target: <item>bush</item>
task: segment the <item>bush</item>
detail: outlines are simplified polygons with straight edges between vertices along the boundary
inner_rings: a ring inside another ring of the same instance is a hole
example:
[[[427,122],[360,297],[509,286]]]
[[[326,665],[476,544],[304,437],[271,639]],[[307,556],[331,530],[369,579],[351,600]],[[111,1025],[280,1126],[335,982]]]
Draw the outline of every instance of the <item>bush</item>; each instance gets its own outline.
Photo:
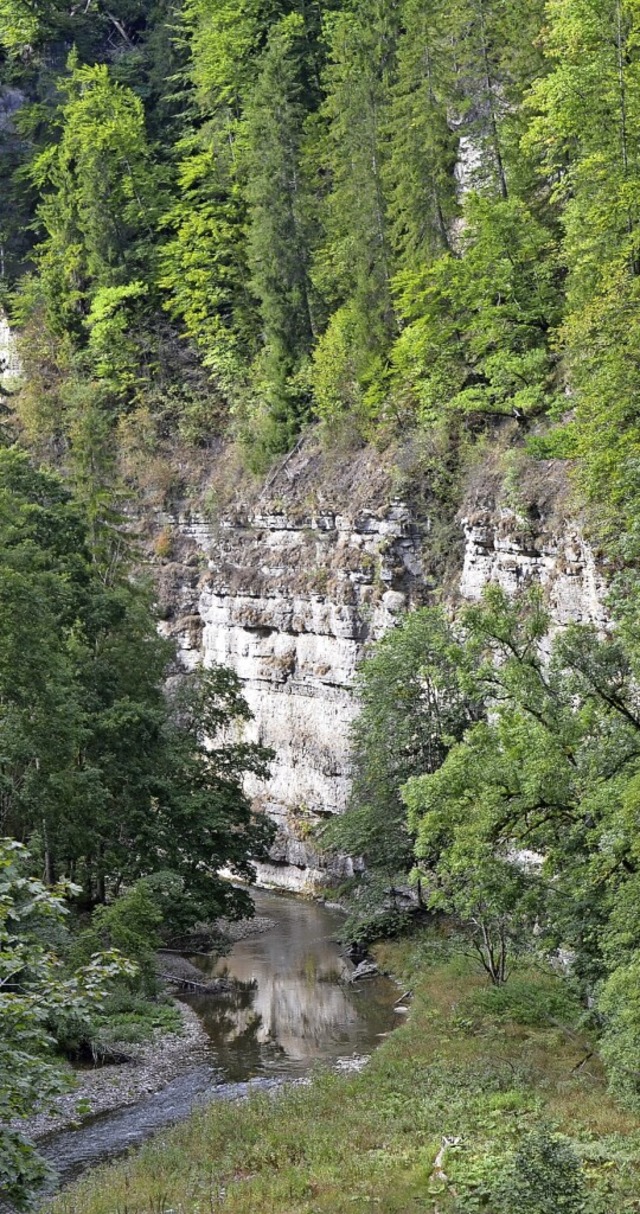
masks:
[[[97,907],[92,914],[90,927],[79,934],[73,948],[73,959],[76,964],[86,963],[95,953],[114,948],[136,965],[137,975],[127,980],[127,985],[139,990],[147,996],[155,994],[157,987],[155,971],[155,953],[159,945],[158,929],[162,919],[157,897],[146,879],[142,879],[119,897],[111,904]]]
[[[96,1020],[93,1044],[98,1055],[114,1044],[137,1043],[149,1039],[158,1028],[166,1033],[180,1032],[182,1027],[181,1016],[174,1004],[168,1001],[149,1001],[134,993],[121,990],[115,992],[105,1001],[104,1014]]]
[[[340,942],[347,945],[366,945],[377,939],[397,936],[409,925],[414,913],[414,908],[406,904],[403,895],[398,896],[389,878],[369,873],[359,882],[348,899],[348,913],[339,933]],[[406,877],[402,873],[398,879],[406,883]]]
[[[575,1023],[582,1011],[578,999],[567,980],[543,975],[534,978],[513,976],[504,986],[484,988],[474,992],[468,1003],[474,1008],[489,1015],[494,1019],[514,1022],[531,1027],[542,1027],[555,1021],[570,1025]]]
[[[588,1196],[580,1162],[569,1142],[560,1136],[552,1134],[544,1127],[538,1127],[527,1135],[507,1165],[495,1190],[494,1204],[489,1206],[502,1214],[582,1214],[587,1208]]]
[[[640,960],[637,956],[629,963],[618,966],[603,985],[598,1002],[598,1009],[607,1018],[600,1049],[601,1055],[607,1067],[611,1090],[629,1107],[636,1111],[640,1110]]]

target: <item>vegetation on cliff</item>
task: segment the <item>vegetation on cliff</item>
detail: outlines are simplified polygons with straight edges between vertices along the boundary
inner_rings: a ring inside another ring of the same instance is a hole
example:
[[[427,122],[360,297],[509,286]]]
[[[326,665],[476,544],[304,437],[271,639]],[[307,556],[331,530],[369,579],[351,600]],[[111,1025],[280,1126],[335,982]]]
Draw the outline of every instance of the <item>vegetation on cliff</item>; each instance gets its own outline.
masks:
[[[7,186],[0,199],[0,291],[19,338],[23,382],[1,388],[4,448],[0,453],[0,827],[28,846],[47,887],[72,877],[79,905],[94,916],[63,956],[68,981],[99,943],[135,959],[140,990],[149,977],[148,948],[169,905],[176,927],[239,900],[214,877],[223,861],[244,877],[268,837],[241,789],[242,776],[263,771],[268,755],[224,736],[224,727],[248,717],[235,677],[224,671],[195,675],[177,695],[162,692],[172,648],[159,638],[148,594],[133,578],[126,505],[154,479],[157,505],[184,490],[191,456],[223,437],[238,442],[248,467],[261,474],[314,423],[328,442],[389,444],[408,433],[428,438],[444,466],[433,482],[450,509],[456,462],[500,432],[535,458],[564,458],[613,574],[611,635],[573,626],[549,643],[549,621],[539,595],[512,605],[496,592],[453,623],[435,607],[416,614],[378,647],[359,677],[362,713],[354,735],[355,782],[351,806],[332,841],[366,855],[378,891],[416,871],[424,904],[455,918],[491,980],[490,1047],[512,969],[569,949],[575,1007],[560,1019],[605,1061],[611,1089],[633,1108],[640,1102],[638,855],[638,525],[640,230],[640,11],[637,0],[221,0],[95,0],[83,5],[0,0],[0,143]],[[506,1210],[505,1185],[521,1210],[617,1208],[636,1199],[625,1185],[636,1164],[615,1142],[598,1157],[621,1168],[619,1190],[595,1162],[589,1198],[575,1150],[538,1127],[518,1148],[511,1121],[541,1110],[539,1082],[498,1083],[475,1039],[487,1026],[476,1009],[420,1019],[470,1053],[476,1076],[428,1055],[424,1092],[415,1081],[416,1031],[411,1028],[411,1081],[423,1102],[418,1112],[398,1058],[385,1079],[383,1051],[373,1080],[353,1081],[371,1177],[385,1152],[400,1161],[406,1116],[392,1104],[395,1083],[427,1136],[443,1130],[442,1107],[453,1108],[472,1147],[443,1183],[442,1208]],[[273,1207],[335,1209],[336,1190],[287,1167],[288,1199],[273,1178],[280,1167],[243,1144]],[[0,990],[0,1010],[30,986],[37,932]],[[420,1200],[401,1162],[392,1179],[405,1200],[356,1182],[355,1203]],[[557,1048],[551,1003],[532,1052]],[[439,1182],[430,1142],[429,1167],[408,1150],[424,1188]],[[27,1201],[33,1175],[7,1163],[18,1199]],[[587,1074],[579,1058],[567,1084],[586,1101]],[[547,1166],[560,1187],[537,1196],[531,1187]],[[275,1119],[307,1110],[306,1095],[292,1094]],[[491,1112],[500,1128],[487,1151],[478,1137]],[[203,1123],[205,1136],[241,1116],[231,1110]],[[259,1109],[245,1120],[253,1147],[266,1114]],[[376,891],[363,935],[380,929]],[[454,1088],[467,1093],[476,1126],[454,1101]],[[66,478],[36,469],[12,442]],[[357,1102],[372,1082],[379,1108]],[[559,1094],[556,1124],[572,1128]],[[522,1060],[515,1047],[507,1063],[514,1077]],[[344,1158],[331,1142],[327,1168]]]
[[[151,455],[168,435],[204,445],[222,431],[240,438],[253,468],[289,449],[301,427],[320,419],[329,432],[382,443],[407,426],[476,435],[498,418],[511,418],[535,451],[579,458],[582,488],[600,505],[602,527],[623,521],[634,531],[637,434],[635,367],[640,96],[638,16],[633,0],[403,0],[249,3],[117,0],[109,9],[3,0],[1,82],[12,113],[3,122],[1,137],[11,184],[0,206],[3,290],[22,335],[28,385],[17,402],[22,426],[39,447],[98,478],[115,443]]]

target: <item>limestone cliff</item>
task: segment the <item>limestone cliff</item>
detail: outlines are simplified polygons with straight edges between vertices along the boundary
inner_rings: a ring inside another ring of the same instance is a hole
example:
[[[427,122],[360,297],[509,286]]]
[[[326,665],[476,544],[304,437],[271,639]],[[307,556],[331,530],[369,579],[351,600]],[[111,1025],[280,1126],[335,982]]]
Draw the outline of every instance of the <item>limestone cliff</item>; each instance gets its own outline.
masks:
[[[329,873],[309,836],[318,819],[343,810],[349,789],[348,740],[354,709],[351,686],[366,644],[394,625],[400,613],[439,594],[454,607],[461,599],[477,598],[488,581],[496,581],[511,592],[534,579],[545,586],[556,627],[572,619],[602,622],[603,578],[576,521],[568,515],[566,470],[558,463],[519,466],[516,499],[499,461],[474,471],[445,543],[434,524],[436,507],[417,472],[398,485],[392,462],[366,450],[335,460],[307,442],[258,490],[241,489],[212,517],[178,508],[158,515],[156,548],[162,565],[161,592],[166,631],[178,639],[182,663],[189,667],[201,659],[226,663],[239,673],[254,717],[253,737],[277,752],[270,783],[252,790],[263,809],[275,818],[279,828],[271,864],[262,868],[261,880],[300,891],[352,872],[348,859]]]
[[[305,838],[320,817],[343,810],[348,792],[348,733],[354,710],[351,687],[364,645],[393,625],[398,614],[423,598],[422,529],[405,503],[390,496],[388,483],[370,453],[359,453],[341,477],[333,477],[333,500],[322,501],[320,466],[325,462],[302,451],[265,493],[255,493],[252,500],[226,508],[215,521],[180,512],[157,519],[163,535],[171,528],[172,559],[165,561],[161,586],[166,630],[179,641],[181,659],[188,668],[202,658],[230,665],[242,678],[246,697],[254,715],[253,737],[277,752],[269,785],[253,790],[263,808],[276,819],[279,829],[272,862],[262,873],[262,879],[296,889],[312,887],[321,879],[324,862]],[[343,875],[353,870],[345,860]]]
[[[15,340],[4,312],[0,307],[0,387],[12,388],[21,373],[21,368]],[[0,99],[0,130],[1,126],[1,97]]]

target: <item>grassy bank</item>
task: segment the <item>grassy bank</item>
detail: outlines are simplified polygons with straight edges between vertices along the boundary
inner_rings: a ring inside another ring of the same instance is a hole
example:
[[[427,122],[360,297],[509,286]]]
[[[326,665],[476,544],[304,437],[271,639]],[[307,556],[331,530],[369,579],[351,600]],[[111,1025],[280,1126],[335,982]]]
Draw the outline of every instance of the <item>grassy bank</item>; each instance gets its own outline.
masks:
[[[242,1103],[215,1106],[155,1140],[127,1162],[94,1172],[49,1207],[57,1214],[204,1214],[221,1209],[230,1214],[357,1214],[374,1209],[385,1214],[492,1210],[488,1197],[503,1165],[527,1134],[542,1122],[568,1137],[580,1159],[596,1211],[640,1210],[640,1123],[608,1099],[597,1057],[579,1022],[580,1012],[560,979],[541,973],[515,974],[505,993],[492,993],[468,957],[444,954],[437,938],[425,935],[380,947],[381,960],[415,990],[411,1017],[381,1045],[364,1072],[351,1077],[318,1074],[311,1086],[295,1088],[275,1099],[263,1095]],[[461,1139],[437,1163],[444,1135]]]

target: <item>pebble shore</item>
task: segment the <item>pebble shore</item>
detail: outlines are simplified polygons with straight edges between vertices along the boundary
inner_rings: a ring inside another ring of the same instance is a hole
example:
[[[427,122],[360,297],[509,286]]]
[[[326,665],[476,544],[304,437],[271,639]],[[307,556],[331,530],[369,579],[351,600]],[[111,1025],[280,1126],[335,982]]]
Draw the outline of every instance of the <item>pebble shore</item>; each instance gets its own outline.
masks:
[[[48,1110],[19,1123],[18,1127],[29,1139],[38,1140],[56,1132],[76,1127],[88,1118],[132,1105],[161,1089],[188,1066],[204,1059],[209,1039],[196,1013],[186,1004],[176,1001],[175,1005],[182,1019],[182,1032],[169,1033],[158,1029],[150,1041],[121,1046],[129,1061],[122,1063],[75,1071],[76,1083],[70,1091],[58,1097]],[[239,922],[220,921],[220,927],[233,942],[270,930],[274,921],[264,916],[256,916]],[[174,969],[176,978],[186,978],[186,971],[201,979],[201,972],[185,959],[177,956],[169,961],[165,956],[160,961],[163,969]],[[230,989],[225,981],[219,983],[219,990]]]
[[[75,1127],[87,1118],[131,1105],[162,1088],[191,1062],[195,1062],[204,1056],[208,1039],[199,1019],[190,1007],[178,1002],[176,1006],[182,1018],[182,1031],[176,1034],[157,1029],[152,1040],[124,1047],[130,1060],[125,1063],[75,1071],[77,1082],[73,1089],[58,1098],[50,1109],[19,1123],[20,1131],[33,1140],[41,1139],[51,1133]]]

